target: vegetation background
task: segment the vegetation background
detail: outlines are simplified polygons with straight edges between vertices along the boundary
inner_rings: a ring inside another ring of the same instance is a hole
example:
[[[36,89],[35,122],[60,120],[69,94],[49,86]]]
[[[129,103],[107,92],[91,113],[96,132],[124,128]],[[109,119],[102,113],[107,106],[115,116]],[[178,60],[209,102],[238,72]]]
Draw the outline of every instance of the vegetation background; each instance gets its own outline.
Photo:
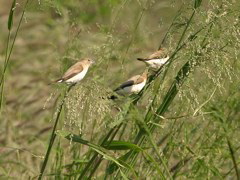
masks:
[[[1,81],[0,162],[0,179],[133,179],[239,179],[240,147],[240,82],[239,77],[240,59],[240,2],[236,0],[212,0],[208,1],[194,0],[158,0],[109,0],[105,1],[99,0],[78,1],[70,0],[6,1],[0,0],[0,42]],[[151,77],[147,86],[140,94],[112,102],[104,98],[112,94],[112,89],[131,76],[143,72],[146,66],[135,59],[138,57],[147,56],[161,46],[168,48],[171,56],[169,65]],[[89,71],[86,78],[74,87],[70,88],[62,84],[48,84],[53,80],[59,78],[68,67],[81,57],[91,57],[97,62]]]

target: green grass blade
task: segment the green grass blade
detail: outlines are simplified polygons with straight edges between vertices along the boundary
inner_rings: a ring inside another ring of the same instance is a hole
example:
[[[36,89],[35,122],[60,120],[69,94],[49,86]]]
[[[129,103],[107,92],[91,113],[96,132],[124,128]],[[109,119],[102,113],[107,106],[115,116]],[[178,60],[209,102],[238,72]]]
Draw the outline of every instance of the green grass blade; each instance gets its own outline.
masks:
[[[12,27],[13,23],[13,16],[15,9],[16,4],[16,0],[13,0],[11,8],[9,13],[8,22],[8,30],[10,31]]]
[[[146,133],[149,140],[152,145],[154,150],[157,155],[158,158],[161,162],[164,168],[168,175],[168,178],[171,179],[172,179],[172,177],[168,168],[165,161],[161,156],[159,152],[159,148],[158,150],[156,143],[154,141],[153,137],[152,137],[150,129],[148,127],[144,121],[142,121],[141,124]]]
[[[123,141],[114,141],[108,142],[107,140],[106,145],[103,145],[103,147],[107,148],[105,149],[114,150],[131,150],[129,149],[136,151],[141,152],[139,151],[143,151],[143,149],[136,145],[132,143]]]
[[[130,168],[127,164],[122,161],[123,162],[118,161],[115,157],[113,157],[109,151],[103,147],[92,143],[88,141],[81,138],[80,136],[63,131],[58,131],[57,134],[71,141],[83,144],[88,146],[101,155],[106,159],[111,161],[118,165],[119,167],[126,168]]]
[[[114,172],[118,169],[118,166],[114,163],[110,163],[112,164],[109,164],[107,168],[107,172],[108,174],[112,174]],[[125,162],[131,154],[131,151],[129,151],[129,152],[125,154],[119,158],[117,159],[120,161],[124,161]]]
[[[224,113],[218,112],[220,111],[215,108],[213,108],[214,111],[213,116],[218,119],[221,123],[223,129],[225,133],[225,137],[227,142],[228,150],[229,148],[229,153],[231,157],[233,165],[236,175],[237,179],[240,180],[240,176],[237,160],[236,160],[234,148],[233,149],[232,143],[229,137],[228,136],[228,132],[227,123],[226,123],[227,121],[223,114]]]
[[[194,8],[196,9],[200,7],[202,2],[202,0],[195,0],[194,3]]]
[[[10,50],[9,49],[10,39],[11,31],[10,31],[12,26],[13,20],[13,14],[16,2],[14,0],[12,4],[12,7],[9,13],[8,26],[9,31],[8,36],[6,50],[5,58],[3,67],[3,71],[1,75],[0,84],[1,91],[0,92],[0,110],[2,109],[2,105],[4,92],[4,87],[5,75],[9,62],[12,52],[20,27],[20,26],[22,22],[25,11],[28,4],[29,0],[26,1],[25,5],[23,10],[17,27],[16,32],[14,36],[13,41],[11,45]]]
[[[166,178],[163,173],[159,166],[159,165],[149,153],[144,152],[143,154],[145,157],[146,158],[151,162],[155,165],[154,166],[156,169],[158,173],[161,178],[162,179],[166,179]]]

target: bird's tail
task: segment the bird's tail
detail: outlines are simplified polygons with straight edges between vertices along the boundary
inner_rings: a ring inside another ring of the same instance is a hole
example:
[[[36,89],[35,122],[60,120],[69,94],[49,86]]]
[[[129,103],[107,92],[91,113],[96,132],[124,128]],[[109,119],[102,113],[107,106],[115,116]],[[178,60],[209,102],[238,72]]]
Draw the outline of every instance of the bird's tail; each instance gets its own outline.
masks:
[[[47,84],[49,85],[56,84],[54,83],[59,83],[63,82],[62,78],[55,80]]]
[[[118,97],[114,95],[109,96],[101,97],[100,98],[105,100],[106,99],[110,100],[114,100],[118,99]]]
[[[145,61],[149,59],[143,58],[137,58],[137,60],[141,61]]]
[[[64,79],[60,78],[52,82],[59,83],[63,82],[63,80]]]
[[[118,99],[118,97],[114,95],[112,95],[106,98],[113,100]]]

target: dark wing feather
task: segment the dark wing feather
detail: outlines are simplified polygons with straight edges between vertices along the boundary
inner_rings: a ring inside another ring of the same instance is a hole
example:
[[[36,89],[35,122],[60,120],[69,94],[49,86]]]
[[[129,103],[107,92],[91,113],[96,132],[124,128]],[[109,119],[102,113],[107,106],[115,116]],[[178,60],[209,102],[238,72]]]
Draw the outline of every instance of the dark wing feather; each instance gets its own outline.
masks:
[[[122,84],[116,89],[113,91],[117,91],[133,85],[139,84],[143,82],[144,80],[145,79],[141,76],[139,75],[135,75],[137,76],[134,76]]]
[[[119,86],[119,87],[114,90],[115,91],[117,91],[125,88],[133,85],[134,84],[134,80],[129,80],[125,82]]]
[[[150,59],[145,58],[137,58],[137,60],[142,61],[146,61]]]

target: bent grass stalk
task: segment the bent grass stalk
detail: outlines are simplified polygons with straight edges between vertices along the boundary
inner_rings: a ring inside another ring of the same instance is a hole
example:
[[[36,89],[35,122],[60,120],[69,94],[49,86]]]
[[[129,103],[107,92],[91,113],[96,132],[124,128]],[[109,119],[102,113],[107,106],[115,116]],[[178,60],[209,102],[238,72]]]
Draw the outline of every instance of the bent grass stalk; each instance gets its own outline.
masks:
[[[180,15],[182,13],[183,5],[179,8],[179,9],[172,21],[172,22],[168,28],[166,33],[165,34],[158,48],[158,50],[160,50],[162,46],[165,42],[169,33],[170,33],[170,31],[174,25],[174,24],[176,20]]]

